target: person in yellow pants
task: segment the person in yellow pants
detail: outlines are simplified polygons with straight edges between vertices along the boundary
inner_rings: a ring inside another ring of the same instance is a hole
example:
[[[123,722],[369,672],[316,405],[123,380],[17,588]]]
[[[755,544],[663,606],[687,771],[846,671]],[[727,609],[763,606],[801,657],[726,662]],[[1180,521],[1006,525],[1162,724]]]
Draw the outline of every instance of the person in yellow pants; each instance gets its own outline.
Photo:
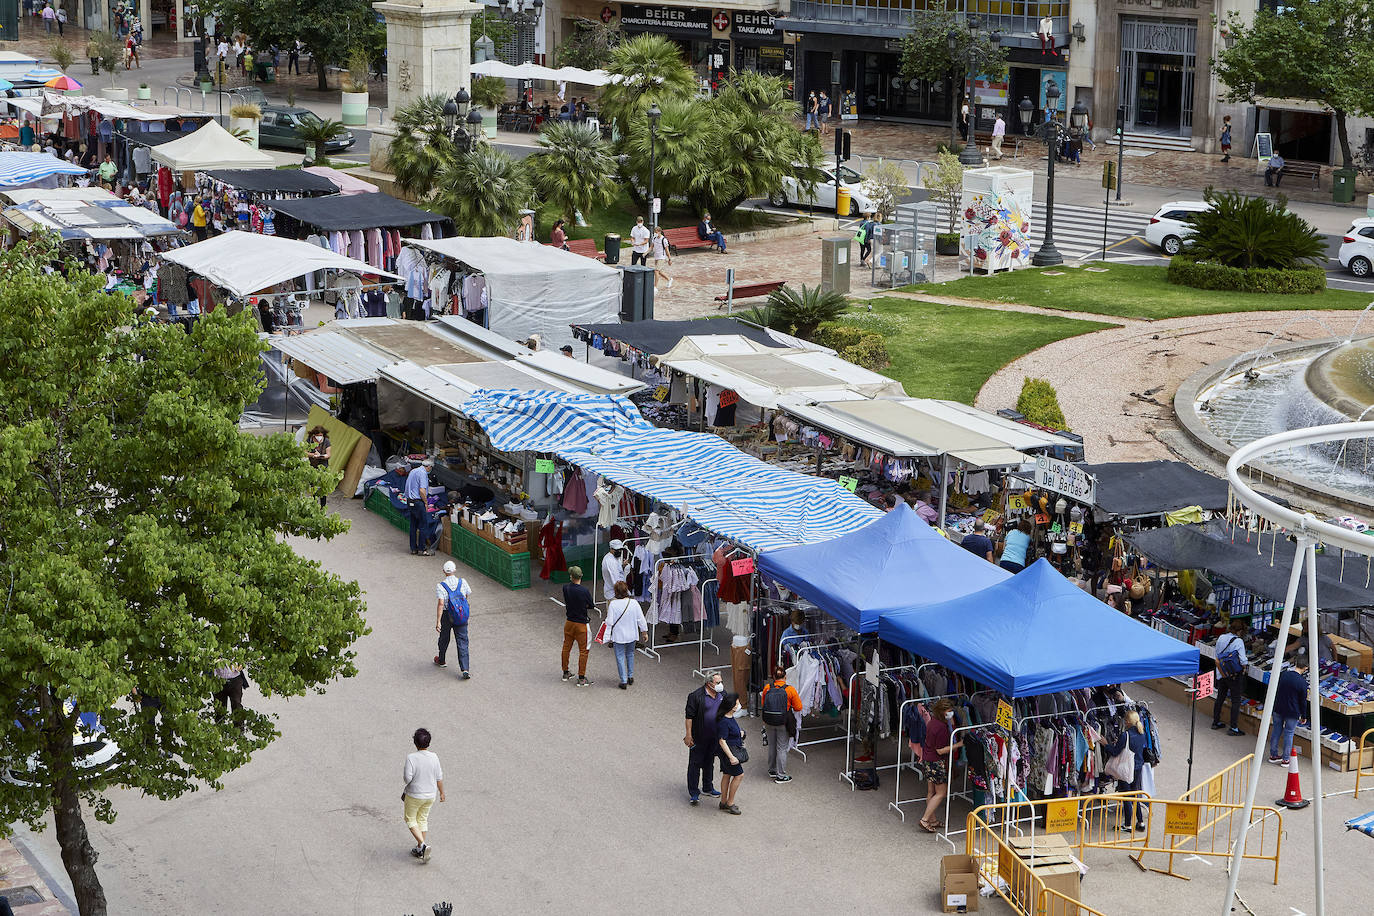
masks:
[[[402,796],[405,823],[416,842],[410,854],[426,863],[430,860],[431,851],[426,841],[428,828],[428,814],[436,797],[441,802],[446,801],[443,782],[442,768],[436,754],[430,750],[431,736],[427,729],[419,728],[414,732],[413,741],[416,750],[407,756],[404,768],[405,787]]]

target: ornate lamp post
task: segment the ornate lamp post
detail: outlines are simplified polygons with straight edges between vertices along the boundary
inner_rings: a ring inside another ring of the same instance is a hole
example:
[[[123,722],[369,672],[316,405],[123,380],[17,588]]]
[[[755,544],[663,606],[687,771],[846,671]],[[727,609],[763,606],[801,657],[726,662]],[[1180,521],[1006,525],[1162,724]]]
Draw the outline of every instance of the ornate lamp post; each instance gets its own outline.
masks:
[[[1038,136],[1045,140],[1048,150],[1048,162],[1046,192],[1046,216],[1044,242],[1031,259],[1034,266],[1056,266],[1063,263],[1063,257],[1055,245],[1053,235],[1055,164],[1064,141],[1071,136],[1073,131],[1081,132],[1086,129],[1088,114],[1086,107],[1081,100],[1073,107],[1070,124],[1066,125],[1058,119],[1058,102],[1061,94],[1057,84],[1052,83],[1046,87],[1046,110],[1044,120],[1038,128],[1031,128],[1030,124],[1034,106],[1030,99],[1023,97],[1019,105],[1023,126],[1027,136]]]
[[[461,152],[472,152],[476,147],[482,133],[482,116],[480,110],[470,104],[471,96],[467,89],[461,89],[445,103],[442,114],[450,139]]]
[[[967,57],[965,83],[967,90],[964,101],[969,105],[970,116],[966,128],[966,145],[959,155],[959,161],[966,166],[977,166],[982,164],[982,156],[978,149],[975,137],[975,107],[973,103],[973,83],[981,63],[979,51],[978,39],[986,36],[995,49],[1002,41],[1000,30],[982,31],[980,18],[971,16],[966,19],[967,38],[956,29],[950,29],[947,35],[947,42],[952,57],[959,54],[961,45],[967,42]]]

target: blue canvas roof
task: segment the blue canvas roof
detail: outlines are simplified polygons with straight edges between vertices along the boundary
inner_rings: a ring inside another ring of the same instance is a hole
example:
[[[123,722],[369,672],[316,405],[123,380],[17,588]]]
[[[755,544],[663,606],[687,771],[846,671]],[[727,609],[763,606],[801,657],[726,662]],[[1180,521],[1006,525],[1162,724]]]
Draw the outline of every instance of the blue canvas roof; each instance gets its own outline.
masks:
[[[854,630],[866,633],[878,631],[880,614],[949,600],[988,587],[1011,577],[1009,573],[942,537],[907,505],[902,504],[873,523],[850,534],[823,543],[770,551],[758,558],[759,571],[812,602]]]
[[[1198,673],[1199,650],[1116,611],[1072,584],[1042,558],[1020,573],[980,591],[927,607],[884,614],[878,626],[881,639],[945,665],[1011,697],[1035,696],[1059,691],[1177,675],[1188,676]]]
[[[833,481],[776,468],[747,455],[714,435],[660,429],[648,423],[629,400],[618,396],[481,390],[465,403],[462,411],[480,424],[497,450],[549,452],[682,512],[703,527],[760,551],[832,539],[864,527],[880,516],[879,511]]]

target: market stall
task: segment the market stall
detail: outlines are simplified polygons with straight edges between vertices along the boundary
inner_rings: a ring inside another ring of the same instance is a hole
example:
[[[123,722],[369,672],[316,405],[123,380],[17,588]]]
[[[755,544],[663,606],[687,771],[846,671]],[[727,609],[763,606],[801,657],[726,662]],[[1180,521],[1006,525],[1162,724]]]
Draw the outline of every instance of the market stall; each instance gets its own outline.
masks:
[[[63,176],[78,176],[87,174],[85,169],[46,153],[9,151],[0,153],[0,191],[41,188],[46,189],[57,188]]]
[[[539,334],[545,348],[554,349],[572,341],[569,325],[613,321],[619,314],[622,286],[621,272],[590,259],[548,246],[523,243],[505,237],[481,238],[457,237],[439,240],[412,240],[406,244],[420,257],[408,260],[407,293],[417,310],[459,315],[508,337],[523,340]]]
[[[411,291],[412,281],[403,254],[403,246],[417,236],[424,238],[443,234],[449,220],[442,216],[381,193],[352,195],[338,194],[280,202],[274,205],[277,234],[290,238],[305,240],[353,258],[395,271],[406,279],[407,294]]]
[[[179,139],[152,147],[150,153],[152,161],[163,164],[171,171],[182,175],[182,186],[188,188],[192,186],[195,172],[217,169],[249,169],[274,168],[276,162],[271,156],[252,147],[236,138],[215,121],[211,120],[196,130]]]

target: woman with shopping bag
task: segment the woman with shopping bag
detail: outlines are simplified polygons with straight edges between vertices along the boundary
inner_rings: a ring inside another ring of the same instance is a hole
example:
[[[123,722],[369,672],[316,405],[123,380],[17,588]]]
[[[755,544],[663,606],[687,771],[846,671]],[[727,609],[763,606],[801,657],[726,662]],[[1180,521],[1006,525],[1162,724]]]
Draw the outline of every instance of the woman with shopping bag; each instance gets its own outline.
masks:
[[[647,621],[639,603],[629,596],[629,588],[625,582],[619,581],[614,584],[614,599],[610,601],[607,607],[606,619],[597,635],[597,642],[611,644],[614,650],[619,677],[619,688],[625,690],[634,681],[634,656],[638,639],[648,637]]]
[[[1104,772],[1118,781],[1118,791],[1142,791],[1142,771],[1145,764],[1145,752],[1148,744],[1143,722],[1136,710],[1127,710],[1123,720],[1125,730],[1107,749],[1107,762],[1104,766]],[[1120,828],[1124,833],[1132,830],[1132,812],[1134,808],[1134,830],[1145,831],[1144,814],[1144,803],[1124,801]]]

